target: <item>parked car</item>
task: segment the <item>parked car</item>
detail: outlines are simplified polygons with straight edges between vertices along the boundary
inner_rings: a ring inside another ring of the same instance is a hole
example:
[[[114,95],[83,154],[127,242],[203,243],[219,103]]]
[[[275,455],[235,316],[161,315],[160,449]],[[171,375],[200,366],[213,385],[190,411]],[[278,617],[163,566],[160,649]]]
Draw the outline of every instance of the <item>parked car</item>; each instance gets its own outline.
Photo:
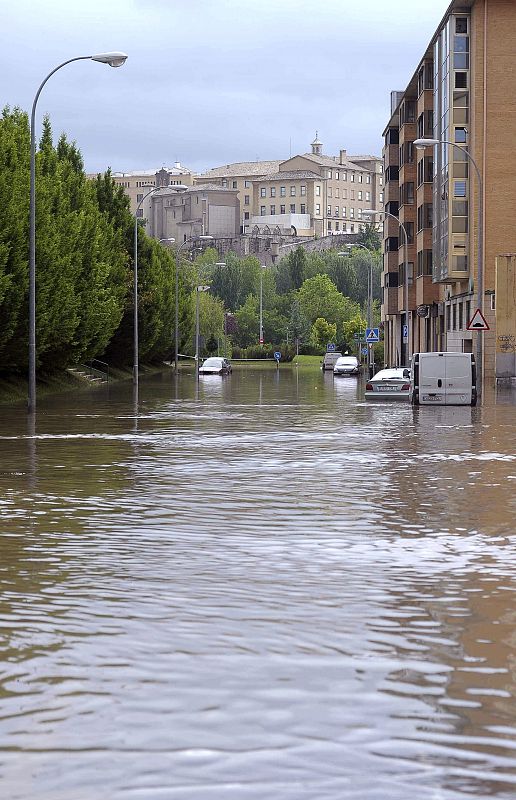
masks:
[[[231,363],[226,359],[221,357],[209,357],[199,366],[199,374],[230,374],[232,371]]]
[[[411,393],[410,398],[413,405],[468,405],[475,406],[477,402],[476,369],[475,357],[472,353],[452,352],[421,352],[413,354],[411,362]]]
[[[372,379],[367,382],[364,395],[366,399],[381,400],[381,399],[392,400],[409,400],[411,384],[410,383],[410,370],[404,366],[397,368],[388,368],[381,370],[374,375]]]
[[[323,371],[328,370],[333,370],[336,363],[339,358],[343,356],[341,352],[332,351],[334,352],[329,352],[325,353],[323,361],[321,363],[321,367]]]
[[[333,371],[334,375],[357,375],[359,372],[359,364],[358,359],[354,356],[340,356],[337,360],[334,366]]]

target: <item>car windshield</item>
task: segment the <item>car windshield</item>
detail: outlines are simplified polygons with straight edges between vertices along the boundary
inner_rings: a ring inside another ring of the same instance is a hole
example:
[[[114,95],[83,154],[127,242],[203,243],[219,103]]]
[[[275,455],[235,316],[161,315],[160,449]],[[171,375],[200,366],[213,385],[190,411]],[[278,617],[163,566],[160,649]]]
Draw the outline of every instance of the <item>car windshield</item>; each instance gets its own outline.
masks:
[[[356,357],[342,357],[337,360],[337,365],[351,365],[356,366],[358,362],[357,361]]]
[[[404,368],[390,368],[382,370],[375,374],[372,380],[374,381],[397,380],[407,380],[407,376],[404,373]]]
[[[221,367],[223,363],[223,358],[211,357],[205,360],[202,366],[205,367]]]

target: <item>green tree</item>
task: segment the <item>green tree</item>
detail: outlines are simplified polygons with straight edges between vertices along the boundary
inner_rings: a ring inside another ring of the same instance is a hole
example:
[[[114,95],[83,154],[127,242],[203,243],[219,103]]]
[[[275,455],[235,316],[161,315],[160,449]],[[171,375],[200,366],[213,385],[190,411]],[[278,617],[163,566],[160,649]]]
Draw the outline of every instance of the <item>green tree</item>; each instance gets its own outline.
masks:
[[[235,317],[238,329],[237,333],[232,336],[232,341],[240,347],[247,347],[252,344],[258,344],[259,338],[259,324],[258,301],[257,297],[253,295],[249,295],[244,304],[235,313]]]
[[[380,235],[375,224],[372,223],[361,224],[361,229],[357,237],[357,242],[362,245],[373,251],[381,252],[382,243]]]
[[[310,334],[310,345],[319,350],[325,350],[328,343],[335,341],[337,330],[337,324],[333,323],[329,323],[325,318],[317,318],[312,326]]]

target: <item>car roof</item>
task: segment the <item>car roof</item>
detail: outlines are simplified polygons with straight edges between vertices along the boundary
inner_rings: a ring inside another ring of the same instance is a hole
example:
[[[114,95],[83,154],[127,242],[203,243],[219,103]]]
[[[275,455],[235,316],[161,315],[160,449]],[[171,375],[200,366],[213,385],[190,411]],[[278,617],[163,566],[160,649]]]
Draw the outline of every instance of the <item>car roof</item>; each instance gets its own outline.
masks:
[[[204,364],[206,364],[210,362],[222,362],[225,360],[221,357],[208,357],[204,362]]]
[[[337,360],[344,362],[349,362],[358,363],[358,360],[356,356],[352,356],[346,355],[348,356],[342,356]]]

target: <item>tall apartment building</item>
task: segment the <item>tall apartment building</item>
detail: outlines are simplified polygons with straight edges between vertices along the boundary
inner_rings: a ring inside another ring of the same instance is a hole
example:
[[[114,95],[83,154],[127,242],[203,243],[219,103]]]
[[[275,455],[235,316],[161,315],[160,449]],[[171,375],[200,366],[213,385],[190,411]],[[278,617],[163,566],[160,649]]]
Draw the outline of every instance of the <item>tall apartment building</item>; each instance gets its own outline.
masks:
[[[387,213],[384,223],[383,315],[387,363],[406,363],[412,352],[444,350],[476,352],[475,337],[483,336],[483,373],[491,379],[496,372],[496,354],[505,334],[497,320],[495,291],[497,256],[516,252],[516,196],[513,190],[516,178],[516,137],[514,43],[516,32],[516,4],[510,0],[456,0],[452,1],[404,91],[391,94],[391,115],[384,132],[385,193],[383,207]],[[479,289],[482,295],[482,310],[491,330],[481,333],[467,330],[468,323],[476,309]],[[412,143],[421,138],[434,138],[442,143],[419,151]],[[481,283],[478,279],[479,233],[482,241]],[[405,300],[406,282],[405,263],[408,275],[408,315]],[[484,210],[480,214],[481,186]],[[500,270],[508,262],[499,259]],[[403,227],[407,234],[407,246],[404,240]]]
[[[217,168],[195,178],[196,182],[207,181],[238,190],[242,216],[242,233],[249,234],[277,233],[310,237],[346,232],[358,232],[364,211],[377,207],[377,203],[383,203],[383,164],[380,158],[373,156],[349,156],[342,149],[338,156],[325,156],[322,151],[322,145],[317,136],[311,144],[311,152],[295,156],[283,161],[263,161],[239,163]]]

